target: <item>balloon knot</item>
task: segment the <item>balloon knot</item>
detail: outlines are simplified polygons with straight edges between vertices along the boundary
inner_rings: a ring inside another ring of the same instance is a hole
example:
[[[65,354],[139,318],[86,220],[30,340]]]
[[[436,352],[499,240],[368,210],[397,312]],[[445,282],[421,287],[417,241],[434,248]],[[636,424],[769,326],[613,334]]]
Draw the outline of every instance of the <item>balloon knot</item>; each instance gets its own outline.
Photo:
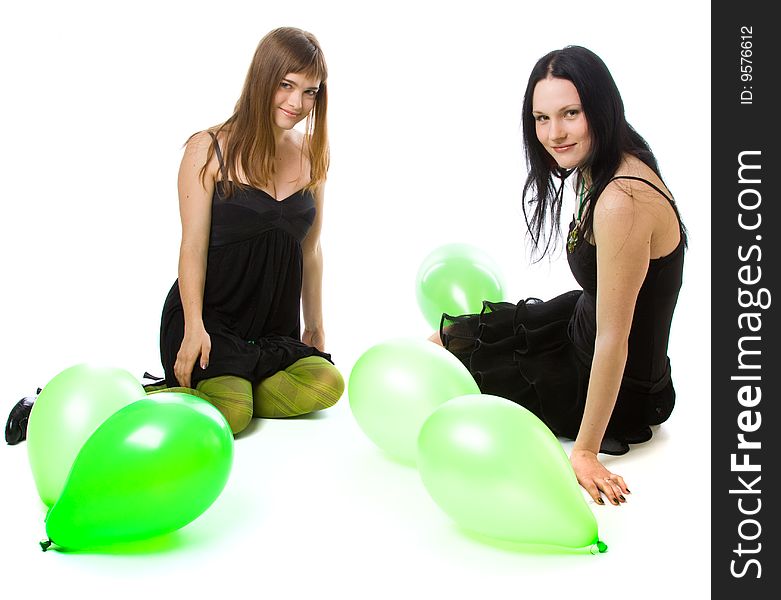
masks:
[[[589,550],[592,555],[597,555],[597,554],[606,552],[608,547],[605,543],[600,540],[590,546]]]
[[[47,539],[48,540],[43,540],[39,542],[43,552],[46,552],[52,544],[52,541]]]

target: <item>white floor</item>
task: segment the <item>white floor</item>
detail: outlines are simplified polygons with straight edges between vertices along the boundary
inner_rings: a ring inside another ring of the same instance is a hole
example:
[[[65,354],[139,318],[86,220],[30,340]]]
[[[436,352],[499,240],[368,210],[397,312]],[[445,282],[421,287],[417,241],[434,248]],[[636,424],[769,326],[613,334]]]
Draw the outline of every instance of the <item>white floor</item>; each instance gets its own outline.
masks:
[[[620,458],[606,457],[606,464],[625,476],[633,493],[620,508],[590,504],[609,549],[604,555],[543,553],[487,544],[458,529],[428,496],[415,469],[391,461],[370,443],[353,420],[346,399],[323,416],[276,421],[257,420],[235,444],[235,461],[228,484],[216,503],[194,522],[167,538],[110,553],[42,553],[37,542],[45,537],[43,509],[31,479],[25,444],[0,448],[3,588],[20,594],[32,586],[53,591],[90,589],[79,597],[137,598],[163,588],[184,598],[226,597],[254,590],[268,598],[422,598],[434,595],[453,598],[518,598],[532,591],[555,590],[556,597],[609,587],[622,596],[654,598],[675,588],[677,597],[705,598],[709,587],[709,517],[707,433],[694,445],[685,437],[690,429],[685,420],[696,411],[686,407],[697,401],[695,390],[683,383],[680,410],[657,431],[653,440]]]
[[[0,238],[2,420],[18,399],[74,363],[97,360],[140,374],[159,371],[157,332],[161,303],[175,275],[179,236],[175,177],[184,140],[195,131],[228,118],[259,36],[275,26],[293,24],[316,32],[329,59],[329,128],[333,159],[326,193],[324,306],[328,349],[346,377],[360,354],[376,342],[403,334],[424,338],[430,333],[415,304],[415,272],[427,253],[443,243],[470,242],[492,255],[504,271],[508,300],[531,296],[546,298],[575,287],[563,258],[530,266],[523,244],[520,193],[524,177],[519,125],[524,83],[537,57],[574,42],[594,49],[612,69],[632,123],[650,142],[691,233],[685,278],[669,345],[679,405],[650,442],[605,463],[625,477],[633,494],[623,507],[591,505],[609,551],[601,556],[529,552],[487,544],[460,531],[428,496],[415,469],[397,464],[380,453],[356,426],[346,398],[321,417],[258,422],[236,442],[235,461],[227,487],[208,512],[170,538],[109,554],[41,552],[45,517],[32,480],[25,445],[0,447],[0,597],[55,596],[65,598],[223,598],[252,595],[270,599],[329,598],[517,598],[556,597],[707,598],[710,590],[710,224],[709,3],[660,0],[651,11],[622,2],[587,3],[565,0],[554,7],[521,3],[395,2],[389,5],[360,3],[152,2],[110,5],[85,1],[14,4],[5,16],[11,24],[0,48],[13,61],[0,61],[0,77],[15,93],[0,96],[0,114],[9,115],[0,154],[4,170],[3,232]],[[676,12],[676,30],[686,32],[685,66],[679,44],[669,44],[669,15]]]

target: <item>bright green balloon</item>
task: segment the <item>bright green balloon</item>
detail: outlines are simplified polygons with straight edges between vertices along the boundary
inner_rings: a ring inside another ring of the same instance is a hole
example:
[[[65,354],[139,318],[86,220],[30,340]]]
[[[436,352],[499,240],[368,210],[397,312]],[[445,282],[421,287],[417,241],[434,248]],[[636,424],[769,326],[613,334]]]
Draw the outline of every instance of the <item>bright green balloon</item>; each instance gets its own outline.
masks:
[[[504,398],[479,394],[454,398],[433,412],[422,426],[418,442],[418,468],[424,485],[436,503],[457,523],[466,529],[494,538],[520,543],[581,548],[598,544],[597,523],[583,496],[567,456],[554,434],[530,411]]]
[[[210,404],[189,394],[161,392],[127,406],[108,418],[85,443],[75,460],[61,496],[46,515],[46,531],[50,541],[63,548],[77,549],[101,546],[144,539],[173,531],[189,523],[205,511],[221,493],[228,479],[233,457],[233,435],[223,416]]]
[[[497,265],[488,255],[479,249],[470,245],[457,243],[443,246],[435,250],[425,258],[418,270],[416,282],[417,301],[425,319],[435,330],[439,327],[442,313],[453,315],[481,312],[483,299],[497,302],[503,300],[503,287]]]
[[[47,506],[52,506],[59,498],[75,457],[87,439],[106,419],[118,410],[146,395],[140,382],[124,369],[79,364],[68,368],[59,373],[46,384],[35,401],[28,421],[27,438],[28,456],[34,480],[40,497]]]
[[[479,392],[479,388],[468,371],[455,356],[440,346],[426,340],[414,339],[394,339],[373,346],[357,360],[351,371],[348,384],[349,403],[353,414],[360,427],[374,443],[389,454],[404,462],[414,463],[417,452],[417,439],[420,427],[433,410],[453,397]]]

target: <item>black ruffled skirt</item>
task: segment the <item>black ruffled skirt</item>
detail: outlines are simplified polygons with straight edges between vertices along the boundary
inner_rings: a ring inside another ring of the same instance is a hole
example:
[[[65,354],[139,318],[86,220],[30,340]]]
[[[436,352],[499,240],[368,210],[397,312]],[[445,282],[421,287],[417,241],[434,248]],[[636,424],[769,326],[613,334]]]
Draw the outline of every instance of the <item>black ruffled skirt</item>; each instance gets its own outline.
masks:
[[[514,304],[485,302],[480,314],[456,316],[443,315],[440,327],[440,335],[443,345],[465,365],[473,376],[482,393],[504,397],[523,406],[535,414],[558,436],[575,439],[582,419],[587,393],[592,356],[580,349],[572,342],[570,325],[577,301],[582,292],[576,289],[547,301],[531,298]],[[641,382],[625,376],[600,451],[607,454],[619,455],[627,452],[630,444],[650,440],[652,433],[649,426],[661,423],[668,418],[674,405],[675,393],[670,379],[669,364],[665,376],[657,382]]]

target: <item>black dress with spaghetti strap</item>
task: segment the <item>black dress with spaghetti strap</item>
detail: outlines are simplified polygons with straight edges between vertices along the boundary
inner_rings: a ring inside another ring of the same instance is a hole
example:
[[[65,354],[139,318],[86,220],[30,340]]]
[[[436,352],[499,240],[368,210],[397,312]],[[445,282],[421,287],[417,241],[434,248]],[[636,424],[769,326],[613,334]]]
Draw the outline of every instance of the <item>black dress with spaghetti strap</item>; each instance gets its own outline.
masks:
[[[212,343],[209,362],[204,370],[197,361],[190,380],[193,388],[201,380],[224,375],[234,375],[256,383],[304,357],[320,356],[330,361],[330,356],[300,341],[300,309],[303,269],[302,242],[315,219],[316,209],[313,194],[308,190],[300,190],[279,201],[263,190],[246,186],[234,186],[232,195],[225,194],[227,171],[216,138],[212,135],[222,177],[216,184],[212,199],[211,226],[203,300],[203,321]],[[160,335],[161,360],[165,371],[165,382],[170,387],[178,385],[173,369],[184,334],[184,315],[177,279],[168,294],[163,307]]]
[[[455,316],[443,315],[440,332],[444,346],[462,361],[471,372],[482,392],[507,398],[529,409],[559,436],[575,439],[584,411],[596,335],[597,264],[596,247],[580,237],[568,255],[569,266],[581,289],[568,292],[547,301],[532,298],[514,303],[484,301],[481,314]],[[630,444],[648,441],[652,435],[650,427],[666,421],[674,408],[675,394],[667,352],[671,323],[682,281],[685,241],[685,233],[681,225],[680,243],[670,254],[650,261],[645,279],[638,293],[628,343],[628,356],[618,397],[602,443],[601,452],[616,455],[627,453]],[[638,177],[620,176],[613,179],[634,179],[650,185],[674,206],[674,201],[652,183]],[[570,233],[576,224],[570,222]]]

